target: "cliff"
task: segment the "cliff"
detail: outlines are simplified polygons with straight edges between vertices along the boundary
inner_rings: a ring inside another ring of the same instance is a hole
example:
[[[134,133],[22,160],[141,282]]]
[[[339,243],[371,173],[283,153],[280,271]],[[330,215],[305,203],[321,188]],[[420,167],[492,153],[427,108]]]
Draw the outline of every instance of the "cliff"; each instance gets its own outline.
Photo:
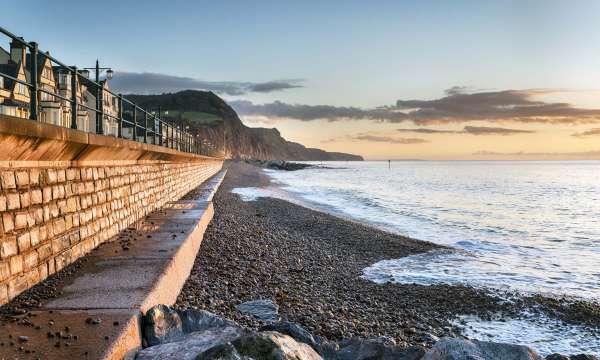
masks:
[[[213,93],[203,91],[188,90],[180,92],[157,95],[128,95],[127,98],[148,109],[156,109],[160,107],[164,118],[182,125],[190,127],[191,131],[199,134],[227,157],[235,159],[246,159],[250,158],[265,160],[277,159],[286,160],[343,160],[358,161],[363,160],[362,156],[335,152],[329,152],[319,149],[306,147],[298,143],[288,141],[283,138],[277,129],[257,128],[248,127],[243,124],[234,110],[222,99]]]

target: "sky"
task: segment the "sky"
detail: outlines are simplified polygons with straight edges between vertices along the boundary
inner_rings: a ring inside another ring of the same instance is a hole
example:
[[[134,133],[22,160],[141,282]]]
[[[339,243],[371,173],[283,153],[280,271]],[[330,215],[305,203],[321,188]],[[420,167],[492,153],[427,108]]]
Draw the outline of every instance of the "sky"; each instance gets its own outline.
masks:
[[[595,44],[600,35],[597,17],[600,12],[599,1],[488,1],[350,1],[142,1],[127,0],[94,2],[64,0],[57,2],[21,0],[2,7],[0,26],[33,42],[68,64],[91,67],[96,59],[117,71],[111,85],[125,93],[159,93],[190,88],[212,90],[227,100],[249,127],[277,127],[285,138],[308,146],[363,155],[368,159],[600,159],[600,46]]]

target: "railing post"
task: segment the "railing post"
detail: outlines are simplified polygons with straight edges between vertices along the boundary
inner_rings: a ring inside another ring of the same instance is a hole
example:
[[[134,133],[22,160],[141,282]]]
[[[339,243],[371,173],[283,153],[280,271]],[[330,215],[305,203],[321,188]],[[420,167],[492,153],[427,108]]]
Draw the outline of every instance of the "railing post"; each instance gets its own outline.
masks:
[[[118,131],[118,137],[121,138],[123,137],[122,133],[123,119],[123,99],[122,94],[119,93],[118,96],[118,112],[119,116]]]
[[[163,136],[162,129],[163,123],[161,117],[161,108],[159,105],[157,112],[158,110],[158,131],[160,135],[159,145],[162,146],[163,146]]]
[[[74,66],[72,66],[73,72],[71,76],[71,129],[77,129],[78,104],[77,97],[77,68]]]
[[[148,125],[148,115],[147,111],[144,110],[144,143],[147,143]]]
[[[35,42],[31,42],[30,55],[31,53],[30,70],[31,82],[30,105],[30,120],[38,120],[38,56],[38,44]]]
[[[96,133],[99,134],[103,134],[103,128],[104,110],[103,87],[101,83],[97,83],[98,87],[97,95],[96,122]]]
[[[133,139],[131,140],[137,141],[137,108],[135,104],[133,104]]]

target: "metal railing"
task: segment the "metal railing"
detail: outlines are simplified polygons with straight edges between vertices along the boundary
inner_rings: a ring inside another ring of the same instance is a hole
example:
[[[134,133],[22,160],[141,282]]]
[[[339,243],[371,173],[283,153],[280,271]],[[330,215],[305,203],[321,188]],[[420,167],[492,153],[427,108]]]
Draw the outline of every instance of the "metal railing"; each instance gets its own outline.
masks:
[[[18,78],[18,73],[14,76],[2,72],[0,67],[0,76],[25,86],[30,90],[29,103],[29,119],[37,121],[44,107],[40,105],[41,94],[45,94],[52,99],[62,101],[61,109],[68,106],[70,117],[70,127],[76,129],[162,146],[190,153],[208,155],[215,149],[211,149],[198,136],[190,133],[181,127],[173,123],[160,118],[160,114],[147,111],[128,99],[105,88],[102,81],[96,82],[83,75],[81,70],[74,66],[68,66],[49,54],[40,51],[36,42],[28,42],[5,29],[0,26],[0,32],[11,39],[11,49],[6,51],[12,52],[13,43],[23,49],[21,55],[26,63],[25,70],[29,72],[29,78],[25,81]],[[39,75],[40,58],[44,61],[50,60],[55,81],[55,91],[50,91],[41,87]],[[109,97],[109,104],[116,100],[116,105],[111,113],[104,108],[105,96]],[[89,123],[95,119],[95,129],[91,131],[85,126],[78,126],[78,119]],[[86,96],[84,88],[90,96],[94,96],[96,106],[89,106],[85,100]],[[105,124],[113,125],[117,131],[108,130],[104,128]],[[61,110],[60,115],[61,119],[65,116]],[[88,111],[95,115],[88,116]],[[30,56],[27,62],[27,51]]]

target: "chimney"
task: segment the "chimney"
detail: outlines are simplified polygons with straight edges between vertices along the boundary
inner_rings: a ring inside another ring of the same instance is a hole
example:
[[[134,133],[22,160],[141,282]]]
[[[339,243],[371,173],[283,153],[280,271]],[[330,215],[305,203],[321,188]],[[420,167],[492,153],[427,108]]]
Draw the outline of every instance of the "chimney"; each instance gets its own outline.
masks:
[[[10,59],[16,64],[17,64],[22,61],[23,62],[23,66],[26,67],[26,47],[23,43],[16,40],[12,40],[10,44]],[[22,38],[18,38],[22,40],[24,39]]]

